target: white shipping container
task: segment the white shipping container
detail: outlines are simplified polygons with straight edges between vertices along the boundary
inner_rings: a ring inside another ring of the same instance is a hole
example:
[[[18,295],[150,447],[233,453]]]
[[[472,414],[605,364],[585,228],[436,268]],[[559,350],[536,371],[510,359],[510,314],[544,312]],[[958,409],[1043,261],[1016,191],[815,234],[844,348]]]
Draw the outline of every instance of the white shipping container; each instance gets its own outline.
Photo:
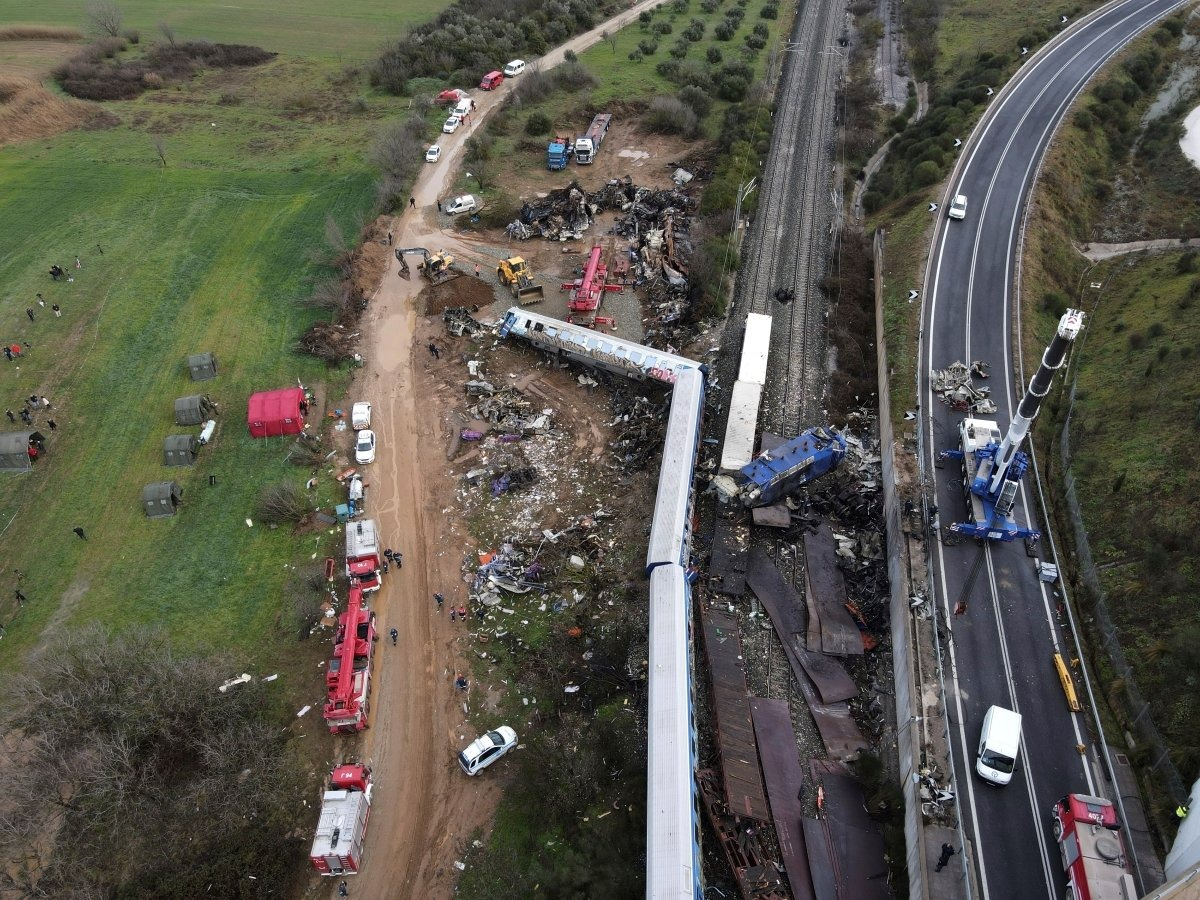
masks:
[[[734,384],[730,404],[730,410],[725,438],[722,450],[720,469],[722,473],[729,474],[736,472],[751,462],[754,456],[757,420],[763,385],[739,380]]]
[[[767,374],[767,363],[771,336],[772,316],[751,313],[747,316],[739,370],[738,380],[764,386]]]

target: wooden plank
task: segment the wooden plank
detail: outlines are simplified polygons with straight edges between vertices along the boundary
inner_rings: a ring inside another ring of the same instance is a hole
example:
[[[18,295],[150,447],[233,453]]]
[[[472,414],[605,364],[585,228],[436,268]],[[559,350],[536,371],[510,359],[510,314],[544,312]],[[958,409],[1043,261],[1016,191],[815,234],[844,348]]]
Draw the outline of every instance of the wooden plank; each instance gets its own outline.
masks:
[[[862,638],[857,625],[845,607],[846,597],[844,581],[841,570],[837,565],[836,542],[827,523],[822,522],[816,533],[804,535],[806,588],[815,599],[820,611],[821,637],[822,652],[838,655],[860,655],[864,653]]]
[[[794,900],[816,900],[803,833],[801,794],[804,782],[804,775],[798,758],[794,733],[787,701],[779,699],[752,698],[751,703],[752,715],[775,831]]]
[[[715,725],[722,764],[726,801],[731,813],[765,822],[770,821],[770,813],[763,786],[742,658],[742,648],[737,621],[719,610],[705,609],[702,615],[705,644],[711,679]]]

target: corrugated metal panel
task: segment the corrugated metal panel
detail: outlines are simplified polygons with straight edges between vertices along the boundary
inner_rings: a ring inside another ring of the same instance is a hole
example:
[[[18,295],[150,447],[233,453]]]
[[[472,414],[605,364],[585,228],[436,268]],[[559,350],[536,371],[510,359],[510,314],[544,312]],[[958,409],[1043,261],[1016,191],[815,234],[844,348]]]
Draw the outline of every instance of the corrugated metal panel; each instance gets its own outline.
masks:
[[[770,344],[772,316],[751,313],[747,316],[738,379],[764,387],[767,371],[767,366]]]
[[[737,472],[752,461],[754,454],[757,421],[763,386],[759,384],[738,380],[734,385],[731,397],[725,440],[723,445],[720,468],[723,473]]]

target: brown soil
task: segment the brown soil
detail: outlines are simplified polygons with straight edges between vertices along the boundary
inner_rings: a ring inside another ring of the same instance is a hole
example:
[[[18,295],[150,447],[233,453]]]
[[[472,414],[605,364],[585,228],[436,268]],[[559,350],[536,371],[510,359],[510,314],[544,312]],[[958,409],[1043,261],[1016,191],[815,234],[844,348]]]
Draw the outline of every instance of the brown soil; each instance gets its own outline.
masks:
[[[36,81],[25,77],[11,77],[7,75],[0,78],[0,145],[43,138],[77,128],[95,128],[110,127],[120,122],[116,117],[92,104],[56,96]]]

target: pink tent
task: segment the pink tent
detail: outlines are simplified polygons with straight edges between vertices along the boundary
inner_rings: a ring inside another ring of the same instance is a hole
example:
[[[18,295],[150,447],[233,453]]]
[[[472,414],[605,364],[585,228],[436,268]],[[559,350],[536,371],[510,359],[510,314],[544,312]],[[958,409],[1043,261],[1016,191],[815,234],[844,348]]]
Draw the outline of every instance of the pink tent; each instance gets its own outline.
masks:
[[[297,387],[256,393],[249,398],[248,409],[248,425],[251,436],[256,437],[276,436],[300,433],[304,427],[304,414],[308,411],[303,389]]]

